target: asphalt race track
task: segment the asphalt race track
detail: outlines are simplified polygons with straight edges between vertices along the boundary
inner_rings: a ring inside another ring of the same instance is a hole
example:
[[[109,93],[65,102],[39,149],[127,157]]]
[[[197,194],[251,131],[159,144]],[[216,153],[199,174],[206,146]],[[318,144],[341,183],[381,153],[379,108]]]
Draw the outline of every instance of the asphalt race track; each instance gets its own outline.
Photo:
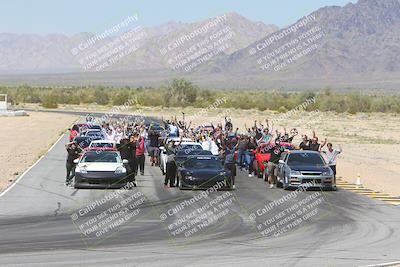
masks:
[[[262,235],[259,228],[261,218],[250,219],[251,213],[261,209],[267,204],[294,192],[280,189],[268,189],[265,182],[255,177],[250,178],[240,170],[236,182],[236,192],[225,191],[211,192],[207,197],[192,202],[174,214],[168,215],[170,209],[201,195],[203,191],[181,191],[176,188],[164,188],[162,175],[158,168],[149,166],[146,158],[145,176],[137,176],[138,187],[123,191],[119,196],[98,205],[90,215],[83,215],[76,220],[72,217],[88,204],[104,198],[117,190],[78,190],[64,185],[66,152],[64,146],[68,136],[64,136],[42,160],[36,165],[12,188],[0,197],[0,266],[7,266],[79,266],[203,266],[207,265],[220,266],[356,266],[400,261],[400,206],[394,206],[340,189],[335,192],[308,191],[299,193],[296,198],[287,200],[279,207],[272,211],[274,216],[283,210],[283,205],[290,208],[297,202],[316,194],[322,196],[321,203],[317,203],[317,212],[296,226],[278,235]],[[133,217],[105,233],[84,235],[79,230],[92,217],[98,216],[123,199],[133,196],[145,196],[145,201],[139,205],[140,211]],[[217,220],[197,228],[197,232],[190,235],[172,233],[173,223],[199,209],[208,203],[222,208],[211,208],[216,215],[222,209],[228,212]],[[159,217],[166,213],[167,217],[163,222]],[[228,196],[219,203],[222,196]]]

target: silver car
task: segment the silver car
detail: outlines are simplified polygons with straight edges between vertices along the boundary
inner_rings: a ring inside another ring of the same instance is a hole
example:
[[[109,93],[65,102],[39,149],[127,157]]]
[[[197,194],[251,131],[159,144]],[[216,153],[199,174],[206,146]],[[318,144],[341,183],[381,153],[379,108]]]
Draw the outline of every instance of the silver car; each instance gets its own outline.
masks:
[[[284,153],[279,161],[277,174],[278,186],[285,189],[294,188],[306,185],[309,187],[310,183],[314,187],[324,189],[336,190],[336,183],[332,169],[327,164],[319,152],[315,151],[299,150],[291,151]]]

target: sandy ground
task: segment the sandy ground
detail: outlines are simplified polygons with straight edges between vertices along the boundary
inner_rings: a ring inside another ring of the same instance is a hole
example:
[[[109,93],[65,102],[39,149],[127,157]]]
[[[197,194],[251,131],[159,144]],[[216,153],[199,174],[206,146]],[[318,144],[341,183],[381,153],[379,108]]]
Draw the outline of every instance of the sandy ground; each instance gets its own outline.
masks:
[[[0,123],[1,127],[0,136],[1,143],[0,158],[1,165],[0,170],[0,192],[8,186],[14,181],[31,165],[42,155],[47,151],[47,150],[57,139],[77,118],[77,116],[37,112],[28,112],[30,116],[22,117],[0,117]]]
[[[176,115],[181,120],[183,111],[187,120],[193,121],[193,125],[223,122],[225,114],[231,117],[235,128],[239,127],[240,131],[244,131],[244,126],[254,125],[254,120],[262,121],[264,125],[266,118],[274,122],[274,127],[282,131],[284,126],[289,130],[294,127],[299,130],[299,136],[294,140],[295,144],[300,144],[300,134],[307,134],[310,138],[314,128],[321,142],[325,137],[337,148],[338,144],[342,144],[343,152],[338,159],[337,172],[339,177],[354,184],[360,174],[361,182],[367,188],[387,193],[396,196],[400,196],[400,159],[396,156],[400,150],[400,115],[378,113],[370,114],[361,113],[354,115],[317,112],[312,113],[294,112],[290,115],[267,111],[227,109],[166,108],[156,107],[123,108],[101,107],[94,105],[83,106],[61,106],[60,109],[73,110],[94,110],[98,111],[117,110],[121,113],[149,116],[168,119]]]

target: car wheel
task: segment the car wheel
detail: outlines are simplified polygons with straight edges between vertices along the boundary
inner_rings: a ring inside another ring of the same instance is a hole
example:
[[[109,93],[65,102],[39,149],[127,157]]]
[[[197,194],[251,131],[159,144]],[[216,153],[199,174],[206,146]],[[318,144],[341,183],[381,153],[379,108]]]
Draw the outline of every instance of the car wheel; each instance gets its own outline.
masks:
[[[285,190],[289,190],[290,187],[288,182],[287,177],[284,177],[282,183],[282,188]]]
[[[180,181],[179,183],[179,189],[181,190],[185,190],[186,189]]]
[[[277,176],[277,187],[279,188],[283,188],[283,184],[279,179]]]
[[[290,188],[285,182],[282,186],[283,189],[285,190],[289,190]]]

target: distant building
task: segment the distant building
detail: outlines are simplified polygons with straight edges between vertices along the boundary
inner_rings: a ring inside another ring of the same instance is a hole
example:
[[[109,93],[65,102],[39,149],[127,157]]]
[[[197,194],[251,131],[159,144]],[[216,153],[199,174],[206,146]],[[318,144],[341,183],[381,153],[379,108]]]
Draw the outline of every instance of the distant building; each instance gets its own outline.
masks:
[[[0,116],[28,116],[28,114],[23,110],[15,110],[17,111],[11,110],[9,112],[8,108],[7,99],[7,94],[0,94]]]
[[[0,94],[0,111],[3,112],[7,111],[7,94]]]

